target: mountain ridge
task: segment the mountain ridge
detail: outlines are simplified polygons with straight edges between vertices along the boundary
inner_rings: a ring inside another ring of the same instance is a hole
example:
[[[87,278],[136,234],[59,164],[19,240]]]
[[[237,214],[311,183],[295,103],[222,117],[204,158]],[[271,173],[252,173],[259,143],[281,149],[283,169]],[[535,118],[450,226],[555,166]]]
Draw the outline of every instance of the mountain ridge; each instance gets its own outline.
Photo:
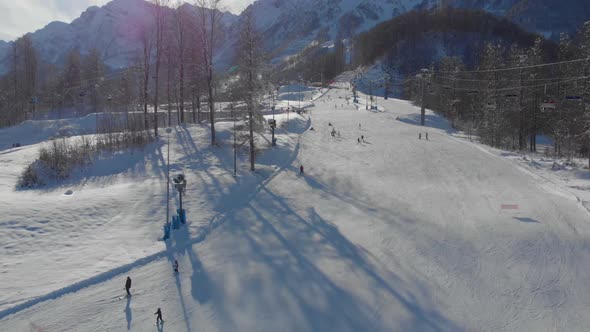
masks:
[[[244,13],[252,13],[263,37],[265,50],[273,55],[272,63],[279,63],[300,52],[313,43],[320,43],[338,38],[347,38],[370,29],[378,24],[412,10],[448,7],[482,10],[505,17],[529,30],[555,40],[561,32],[572,33],[585,19],[590,18],[590,5],[578,0],[565,6],[559,0],[540,0],[535,2],[527,0],[330,0],[258,0],[251,4],[239,16],[223,11],[222,24],[227,36],[218,58],[219,62],[228,66],[233,60],[239,34],[239,25]],[[107,65],[114,68],[132,65],[137,52],[141,47],[131,34],[141,24],[154,24],[149,3],[144,0],[114,0],[100,7],[92,5],[70,24],[56,21],[30,34],[42,60],[57,65],[62,64],[67,52],[78,47],[83,54],[93,48],[99,49]],[[11,42],[0,42],[0,73],[9,71]]]

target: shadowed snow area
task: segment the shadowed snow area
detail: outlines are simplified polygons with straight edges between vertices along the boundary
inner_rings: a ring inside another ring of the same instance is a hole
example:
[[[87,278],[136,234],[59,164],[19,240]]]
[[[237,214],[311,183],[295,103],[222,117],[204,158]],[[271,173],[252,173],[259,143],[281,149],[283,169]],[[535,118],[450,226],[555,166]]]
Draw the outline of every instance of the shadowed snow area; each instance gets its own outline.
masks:
[[[428,111],[426,128],[418,126],[420,109],[404,101],[378,98],[378,111],[365,111],[363,94],[358,105],[353,104],[347,82],[337,84],[324,94],[304,88],[309,106],[305,115],[279,113],[278,147],[269,148],[270,132],[257,139],[261,147],[255,173],[248,172],[246,150],[240,152],[238,178],[233,178],[232,123],[219,123],[221,146],[209,147],[207,126],[190,125],[173,129],[170,155],[172,174],[183,172],[189,178],[184,202],[190,224],[172,232],[171,240],[158,242],[166,212],[166,136],[144,149],[98,161],[93,168],[61,185],[38,190],[14,190],[15,179],[28,161],[34,159],[39,145],[5,150],[0,155],[0,236],[1,241],[0,331],[152,331],[517,331],[585,331],[589,325],[590,293],[590,228],[588,211],[568,189],[547,181],[492,150],[454,136],[446,121]],[[126,276],[133,278],[132,297],[123,298]],[[161,307],[165,324],[156,327],[154,312]],[[296,94],[288,89],[281,89],[282,105]],[[172,263],[179,260],[179,274],[173,272]],[[299,165],[305,166],[305,175],[299,175]],[[340,133],[334,138],[330,133],[333,128]]]

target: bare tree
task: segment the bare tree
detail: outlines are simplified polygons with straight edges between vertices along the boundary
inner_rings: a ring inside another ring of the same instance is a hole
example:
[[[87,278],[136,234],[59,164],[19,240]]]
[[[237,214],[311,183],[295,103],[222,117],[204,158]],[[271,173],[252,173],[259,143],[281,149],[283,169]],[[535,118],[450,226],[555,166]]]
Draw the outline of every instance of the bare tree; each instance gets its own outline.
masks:
[[[184,95],[185,89],[184,85],[185,61],[185,51],[186,53],[185,44],[185,18],[186,14],[185,14],[182,6],[184,2],[180,0],[177,0],[175,7],[175,15],[177,32],[178,54],[178,63],[179,85],[179,102],[180,122],[183,123],[185,122],[184,115]]]
[[[260,108],[260,99],[264,90],[264,86],[261,75],[263,61],[261,46],[261,35],[256,30],[254,18],[250,11],[243,15],[243,21],[241,22],[239,56],[239,70],[241,87],[243,91],[241,94],[246,105],[248,114],[249,139],[250,145],[250,167],[251,171],[255,171],[255,150],[254,133],[256,127],[261,127],[263,119],[258,111]]]
[[[99,112],[99,107],[101,104],[101,90],[103,89],[101,79],[103,76],[104,70],[104,66],[101,55],[96,48],[90,50],[88,55],[83,59],[82,72],[82,76],[84,80],[90,88],[88,90],[88,97],[90,98],[92,106],[92,112]]]
[[[165,30],[165,37],[163,41],[164,45],[163,59],[165,64],[166,78],[167,117],[167,124],[171,126],[172,120],[173,100],[177,101],[176,94],[176,65],[177,63],[176,56],[178,49],[174,36],[172,35],[176,33],[167,27]],[[177,119],[180,125],[180,115],[178,113]]]
[[[195,4],[199,7],[199,22],[198,27],[203,56],[203,66],[208,95],[208,103],[210,116],[211,136],[211,144],[216,145],[215,124],[215,118],[214,114],[215,110],[214,89],[213,62],[220,31],[219,27],[221,16],[220,8],[222,0],[195,0]]]
[[[154,113],[155,117],[154,122],[154,135],[158,137],[158,114],[159,92],[159,79],[160,67],[163,51],[162,43],[164,27],[164,12],[163,7],[167,6],[169,0],[151,0],[154,5],[154,14],[156,26],[155,41],[156,46],[155,73],[155,80],[154,103]]]
[[[192,118],[193,123],[201,123],[201,109],[203,78],[204,69],[202,58],[203,54],[200,43],[201,41],[199,23],[196,19],[186,19],[183,23],[185,27],[185,37],[186,41],[191,41],[186,43],[186,64],[188,80],[188,83],[190,87]],[[189,13],[184,13],[188,16]]]
[[[142,71],[143,76],[142,83],[141,99],[144,113],[144,129],[148,130],[149,126],[148,115],[148,105],[149,99],[148,90],[150,79],[150,68],[152,53],[152,40],[153,30],[148,20],[143,20],[136,23],[136,37],[139,41],[141,45],[141,54],[138,61]]]
[[[78,49],[74,49],[67,54],[62,83],[64,98],[67,106],[76,106],[78,98],[83,98],[86,92],[81,84],[81,57]]]

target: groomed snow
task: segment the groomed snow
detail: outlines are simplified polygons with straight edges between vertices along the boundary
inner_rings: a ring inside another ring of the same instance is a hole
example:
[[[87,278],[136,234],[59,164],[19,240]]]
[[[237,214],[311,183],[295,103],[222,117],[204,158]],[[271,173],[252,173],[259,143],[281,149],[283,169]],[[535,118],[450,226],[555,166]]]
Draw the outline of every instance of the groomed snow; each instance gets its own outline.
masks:
[[[585,331],[589,325],[589,213],[566,188],[541,178],[488,149],[456,137],[443,120],[429,112],[426,129],[417,125],[419,109],[404,101],[378,98],[379,111],[367,111],[363,108],[346,101],[352,94],[343,82],[313,102],[305,115],[276,115],[283,123],[278,131],[279,147],[260,151],[256,174],[248,173],[242,154],[238,178],[232,176],[231,124],[219,124],[222,146],[210,148],[205,127],[176,128],[171,143],[171,162],[175,171],[183,171],[188,177],[187,207],[190,225],[174,232],[170,242],[157,241],[165,215],[165,139],[133,154],[99,162],[92,172],[65,185],[38,191],[13,191],[16,176],[37,151],[38,145],[0,151],[0,188],[1,288],[0,326],[2,331],[151,331],[490,331]],[[127,274],[133,278],[132,297],[119,300]],[[163,308],[164,326],[154,326],[156,308]],[[171,262],[178,258],[180,275],[172,274]],[[428,130],[429,140],[418,140],[418,133]],[[305,165],[305,176],[298,175],[299,165]],[[329,135],[334,126],[340,137]],[[356,141],[363,134],[365,142]]]

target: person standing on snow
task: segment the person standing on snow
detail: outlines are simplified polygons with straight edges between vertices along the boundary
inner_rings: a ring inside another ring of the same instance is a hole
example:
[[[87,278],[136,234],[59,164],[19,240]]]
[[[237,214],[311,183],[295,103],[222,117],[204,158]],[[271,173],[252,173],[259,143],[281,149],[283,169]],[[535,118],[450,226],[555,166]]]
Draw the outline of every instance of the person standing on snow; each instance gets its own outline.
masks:
[[[426,132],[425,135],[426,140],[428,140],[428,132]]]
[[[300,175],[303,175],[304,173],[304,167],[302,164],[300,167]]]
[[[419,138],[421,141],[421,133],[419,133]]]
[[[162,318],[162,313],[160,308],[158,308],[156,313],[153,314],[156,315],[157,315],[156,322],[157,325],[159,322],[164,323],[163,319]]]
[[[125,284],[125,288],[128,296],[132,295],[130,293],[131,284],[132,282],[130,277],[128,276]]]
[[[177,260],[175,260],[173,265],[174,269],[174,272],[177,273],[178,273],[178,264]]]

